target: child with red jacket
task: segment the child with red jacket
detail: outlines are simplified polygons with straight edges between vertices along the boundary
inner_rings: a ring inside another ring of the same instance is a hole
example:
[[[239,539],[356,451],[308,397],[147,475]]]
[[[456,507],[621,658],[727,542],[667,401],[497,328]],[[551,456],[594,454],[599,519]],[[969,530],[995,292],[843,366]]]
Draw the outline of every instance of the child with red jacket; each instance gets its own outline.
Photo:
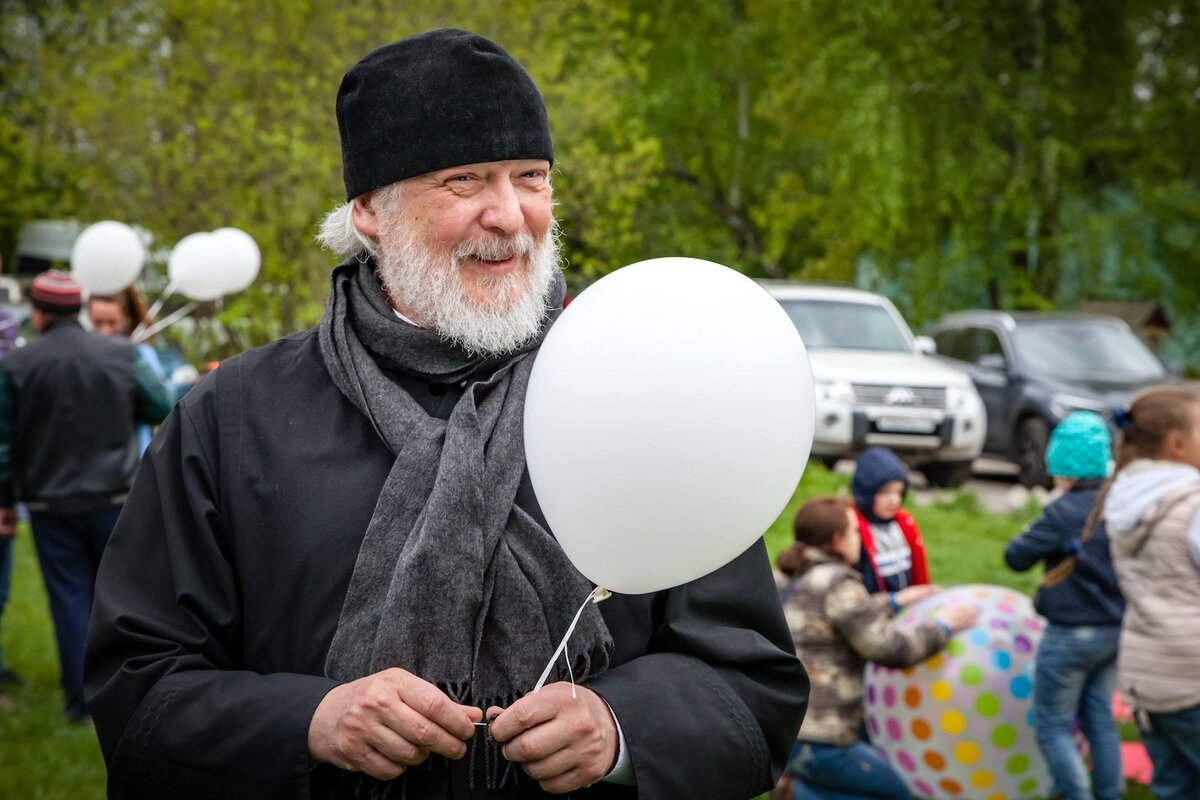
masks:
[[[873,447],[866,450],[858,457],[851,486],[862,542],[862,554],[856,566],[869,592],[897,592],[909,586],[930,583],[925,550],[916,522],[911,515],[901,509],[908,487],[908,474],[905,466],[892,450],[882,447]]]

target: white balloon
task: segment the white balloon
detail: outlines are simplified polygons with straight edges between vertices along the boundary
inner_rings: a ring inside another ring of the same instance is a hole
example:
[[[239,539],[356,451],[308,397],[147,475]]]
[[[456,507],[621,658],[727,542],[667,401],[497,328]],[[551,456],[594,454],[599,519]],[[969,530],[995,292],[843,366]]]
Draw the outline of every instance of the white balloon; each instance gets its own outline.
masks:
[[[83,230],[73,244],[70,258],[72,276],[93,295],[111,295],[121,292],[134,282],[142,269],[146,259],[145,247],[139,235],[129,226],[120,222],[110,220],[96,223]]]
[[[524,429],[528,468],[541,509],[564,552],[586,578],[611,591],[633,594],[657,591],[701,577],[734,559],[762,535],[789,501],[801,476],[811,448],[814,425],[814,387],[806,350],[788,314],[759,285],[737,272],[712,262],[679,257],[648,260],[621,269],[594,283],[565,309],[539,350],[527,392]]]
[[[213,231],[212,235],[225,245],[232,258],[230,276],[231,283],[226,293],[232,294],[242,291],[251,285],[258,274],[261,264],[261,253],[255,241],[251,235],[237,228],[225,227]]]
[[[190,299],[201,302],[213,300],[227,293],[231,280],[233,256],[223,241],[206,232],[187,235],[177,243],[168,260],[168,270],[169,280],[174,289]]]

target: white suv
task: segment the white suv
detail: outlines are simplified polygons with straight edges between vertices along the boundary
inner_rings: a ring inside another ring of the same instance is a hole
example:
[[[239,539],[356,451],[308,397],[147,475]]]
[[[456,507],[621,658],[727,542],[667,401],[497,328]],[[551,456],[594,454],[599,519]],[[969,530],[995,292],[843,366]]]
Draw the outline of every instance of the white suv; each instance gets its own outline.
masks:
[[[796,325],[807,348],[816,385],[814,456],[829,464],[875,444],[889,447],[908,463],[921,470],[932,485],[957,487],[970,476],[971,463],[982,451],[986,428],[985,410],[969,376],[930,356],[935,348],[927,337],[914,338],[907,324],[889,300],[877,294],[850,288],[772,281],[759,282],[782,305]]]

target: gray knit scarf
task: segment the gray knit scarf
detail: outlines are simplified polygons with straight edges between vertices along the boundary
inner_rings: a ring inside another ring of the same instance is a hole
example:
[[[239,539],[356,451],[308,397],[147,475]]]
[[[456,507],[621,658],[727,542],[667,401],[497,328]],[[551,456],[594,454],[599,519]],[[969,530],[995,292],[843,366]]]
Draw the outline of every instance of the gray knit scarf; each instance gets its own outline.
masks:
[[[501,357],[473,357],[434,333],[400,321],[391,310],[371,262],[350,262],[334,269],[331,294],[319,331],[323,360],[337,387],[371,422],[396,459],[383,486],[362,543],[326,663],[326,676],[346,681],[398,666],[437,685],[458,703],[505,707],[530,691],[592,585],[574,568],[550,533],[514,502],[525,467],[522,431],[524,398],[537,347],[562,307],[563,283],[560,275],[547,300],[549,309],[539,335],[519,352]],[[572,672],[578,682],[606,670],[614,645],[598,608],[589,604],[571,640]],[[429,416],[388,372],[440,384],[463,384],[464,390],[447,420]],[[504,785],[514,769],[489,770],[489,789]],[[568,676],[561,659],[556,680]]]

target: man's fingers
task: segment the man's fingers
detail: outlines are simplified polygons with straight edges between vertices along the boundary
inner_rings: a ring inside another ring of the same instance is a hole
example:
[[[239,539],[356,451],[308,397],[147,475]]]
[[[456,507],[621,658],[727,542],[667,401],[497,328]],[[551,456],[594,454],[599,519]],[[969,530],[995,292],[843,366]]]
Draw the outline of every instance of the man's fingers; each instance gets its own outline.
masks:
[[[406,766],[392,761],[377,751],[371,751],[363,757],[362,763],[358,766],[362,772],[377,779],[386,781],[394,779],[405,772]]]
[[[398,670],[398,690],[405,705],[419,716],[433,723],[435,727],[461,742],[474,736],[473,715],[468,713],[465,707],[451,701],[448,696],[432,684],[407,672]],[[435,731],[422,731],[422,737],[414,742],[420,745],[431,744],[437,737]],[[443,751],[433,748],[437,752]]]
[[[567,724],[544,723],[522,732],[504,745],[503,752],[507,760],[519,763],[534,762],[545,759],[570,746],[577,737]]]
[[[429,751],[421,748],[388,726],[381,723],[372,727],[363,737],[364,743],[375,752],[393,763],[404,766],[412,766],[422,762],[429,756]]]
[[[540,782],[553,779],[570,771],[580,766],[578,756],[570,750],[558,750],[547,757],[521,764],[523,771],[532,778]]]
[[[427,752],[434,752],[452,759],[461,758],[466,752],[465,740],[445,729],[433,720],[424,716],[416,709],[402,704],[396,708],[393,714],[387,720],[387,725],[401,737],[418,748]],[[474,726],[468,723],[469,736],[474,734]]]
[[[565,794],[592,785],[597,779],[586,776],[580,770],[574,769],[555,777],[538,783],[544,791],[554,794]]]
[[[500,714],[491,724],[489,729],[493,739],[500,742],[506,742],[526,730],[554,718],[559,712],[562,701],[561,688],[556,689],[559,685],[546,686],[541,692],[526,695]]]

